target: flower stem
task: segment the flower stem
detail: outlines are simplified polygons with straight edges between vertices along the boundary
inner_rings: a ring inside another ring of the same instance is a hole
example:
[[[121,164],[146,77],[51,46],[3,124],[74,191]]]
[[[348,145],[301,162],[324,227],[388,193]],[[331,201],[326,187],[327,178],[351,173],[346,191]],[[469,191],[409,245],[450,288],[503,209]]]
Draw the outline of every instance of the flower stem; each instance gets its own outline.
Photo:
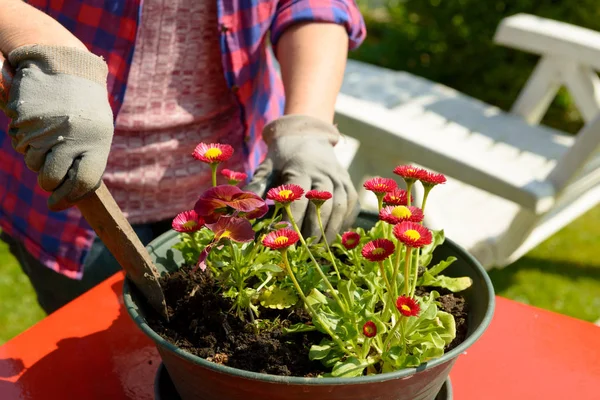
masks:
[[[379,266],[380,272],[382,275],[384,279],[388,293],[389,300],[386,304],[383,315],[387,312],[390,307],[392,307],[394,296],[394,292],[392,289],[391,285],[387,276],[387,274],[382,261],[379,261]]]
[[[272,216],[270,221],[269,222],[268,226],[270,229],[274,221],[277,216],[277,215],[281,208],[281,205],[278,203],[275,204],[275,209]]]
[[[394,297],[396,297],[397,293],[397,277],[398,275],[401,256],[402,250],[402,246],[400,241],[397,241],[396,248],[397,253],[396,254],[396,262],[393,269],[392,278],[392,285]]]
[[[371,338],[365,338],[365,340],[362,347],[363,352],[362,350],[361,358],[365,359],[367,358],[370,351],[371,345]]]
[[[389,343],[391,339],[395,334],[399,327],[403,319],[402,316],[401,316],[393,327],[389,332],[387,337],[385,341],[382,349],[384,352],[388,350],[387,348]]]
[[[318,272],[328,288],[335,300],[345,314],[348,310],[346,304],[342,302],[338,295],[326,276],[321,269],[320,265],[317,262],[309,248],[300,230],[295,221],[291,212],[289,204],[283,205],[293,227],[298,234],[301,242],[303,246],[307,252],[311,260],[315,266]]]
[[[411,247],[407,247],[406,255],[405,259],[404,276],[405,280],[404,284],[405,288],[405,292],[406,296],[409,296],[410,292],[410,288],[409,284],[410,280],[410,264],[412,252],[412,248]]]
[[[215,187],[217,186],[217,171],[218,163],[212,163],[210,164],[211,170],[212,182],[212,186]]]
[[[380,193],[376,193],[376,195],[378,202],[378,212],[380,212],[383,207],[383,200],[384,194]]]
[[[407,206],[411,206],[411,194],[414,181],[409,181],[411,182],[406,182],[407,190]]]
[[[308,301],[295,277],[288,260],[287,253],[287,249],[283,249],[281,252],[285,268],[297,291],[308,311],[315,320],[318,321],[323,328],[326,332],[334,341],[346,354],[350,355],[352,354],[346,347],[343,341],[322,321],[320,317],[312,307]]]
[[[341,277],[335,261],[335,259],[332,253],[326,237],[322,221],[320,209],[321,209],[321,205],[317,206],[316,207],[317,217],[322,236],[323,240],[325,244],[330,258],[334,269],[337,275],[338,279],[341,279]]]
[[[416,249],[415,262],[414,278],[412,284],[410,295],[410,297],[414,297],[415,292],[416,290],[416,286],[418,278],[420,249]]]
[[[424,186],[424,194],[422,203],[421,208],[422,211],[424,212],[426,204],[427,199],[430,192],[432,188],[432,186]]]

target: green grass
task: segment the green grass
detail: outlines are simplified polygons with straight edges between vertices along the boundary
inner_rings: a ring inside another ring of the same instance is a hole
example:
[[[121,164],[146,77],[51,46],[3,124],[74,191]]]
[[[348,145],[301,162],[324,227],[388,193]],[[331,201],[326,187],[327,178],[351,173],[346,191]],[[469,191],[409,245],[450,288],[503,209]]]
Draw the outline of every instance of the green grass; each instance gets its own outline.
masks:
[[[541,244],[515,263],[503,269],[496,269],[489,272],[497,294],[521,302],[593,322],[600,320],[600,259],[597,248],[600,241],[600,206],[597,206]]]
[[[515,263],[503,269],[489,271],[498,294],[521,302],[589,321],[600,320],[600,264],[595,247],[600,243],[600,206],[598,206],[547,240]],[[0,241],[0,344],[6,341],[43,318],[44,314],[37,304],[34,293],[26,277],[4,243]]]
[[[38,306],[34,292],[27,277],[21,270],[16,260],[10,253],[7,246],[4,242],[0,241],[0,344],[11,338],[34,324],[45,316],[43,310]]]

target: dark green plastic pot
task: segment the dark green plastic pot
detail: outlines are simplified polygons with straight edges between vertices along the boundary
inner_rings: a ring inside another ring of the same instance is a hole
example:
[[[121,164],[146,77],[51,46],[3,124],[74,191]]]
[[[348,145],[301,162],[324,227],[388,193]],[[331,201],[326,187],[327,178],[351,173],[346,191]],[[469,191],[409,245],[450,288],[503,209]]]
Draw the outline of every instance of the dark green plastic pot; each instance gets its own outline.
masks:
[[[452,255],[458,259],[443,274],[450,276],[470,276],[473,280],[473,286],[464,292],[470,307],[468,322],[469,326],[467,338],[463,343],[441,357],[415,368],[409,368],[389,373],[351,378],[310,378],[277,376],[246,371],[212,363],[182,350],[165,340],[150,328],[144,318],[145,301],[130,290],[131,284],[126,280],[124,287],[124,300],[127,311],[143,332],[154,341],[177,390],[184,400],[297,400],[302,399],[321,400],[433,400],[442,386],[458,356],[469,348],[484,332],[492,319],[494,304],[494,294],[491,282],[483,267],[468,253],[448,239],[435,250],[433,263]],[[161,272],[177,269],[182,263],[181,255],[171,247],[178,241],[178,232],[169,231],[150,243],[147,247],[153,260]],[[368,214],[361,214],[356,225],[369,226],[377,219]]]

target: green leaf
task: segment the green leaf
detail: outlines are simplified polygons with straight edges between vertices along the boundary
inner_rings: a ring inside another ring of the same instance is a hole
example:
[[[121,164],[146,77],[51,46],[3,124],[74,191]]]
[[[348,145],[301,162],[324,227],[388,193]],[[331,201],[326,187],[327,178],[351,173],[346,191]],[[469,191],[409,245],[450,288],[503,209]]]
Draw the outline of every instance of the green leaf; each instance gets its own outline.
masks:
[[[263,272],[280,273],[284,270],[278,265],[274,264],[261,264],[254,267],[254,272],[256,273]]]
[[[468,288],[472,285],[473,281],[470,277],[460,277],[456,278],[444,276],[443,275],[434,277],[429,274],[426,270],[422,277],[423,279],[421,284],[424,286],[429,286],[442,287],[447,289],[453,292],[459,292],[464,290]]]
[[[327,304],[327,297],[317,289],[315,287],[307,297],[307,301],[309,305],[314,306],[323,304]]]
[[[331,351],[333,349],[332,344],[328,343],[325,344],[313,345],[312,345],[309,351],[309,359],[312,360],[321,360],[325,358]]]
[[[440,262],[435,266],[428,270],[429,274],[433,276],[436,276],[448,267],[455,261],[457,260],[457,258],[452,256],[450,256],[445,260]]]
[[[445,235],[443,230],[432,230],[432,242],[428,245],[422,247],[421,252],[420,259],[419,259],[421,266],[426,267],[428,266],[432,259],[435,248],[443,243],[445,239]]]
[[[259,297],[260,304],[264,307],[274,309],[283,309],[291,307],[298,302],[298,297],[295,292],[291,289],[283,289],[277,286],[272,286],[267,288],[262,291]]]
[[[298,323],[291,326],[283,329],[284,334],[300,333],[307,332],[315,331],[316,327],[313,325],[309,325],[302,323]]]
[[[357,288],[354,282],[350,280],[341,280],[338,284],[338,289],[342,297],[349,306],[350,310],[354,309],[354,296]]]
[[[367,360],[362,360],[362,361],[355,357],[350,357],[344,361],[341,361],[335,364],[331,373],[331,376],[338,377],[355,377],[363,375],[364,370],[368,365]]]
[[[456,325],[455,321],[454,316],[446,312],[442,311],[438,311],[437,317],[443,329],[438,331],[441,338],[445,341],[445,345],[449,345],[456,336]]]

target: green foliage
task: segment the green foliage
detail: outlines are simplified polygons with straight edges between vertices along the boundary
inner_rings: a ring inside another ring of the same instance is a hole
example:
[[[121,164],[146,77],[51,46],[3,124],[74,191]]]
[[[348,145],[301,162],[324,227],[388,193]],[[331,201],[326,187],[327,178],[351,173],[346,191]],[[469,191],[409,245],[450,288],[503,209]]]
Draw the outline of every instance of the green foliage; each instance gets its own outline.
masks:
[[[367,25],[368,37],[359,49],[351,54],[352,58],[393,69],[406,71],[449,86],[467,94],[508,110],[535,66],[537,56],[493,44],[493,36],[501,20],[517,13],[526,13],[557,20],[600,31],[600,3],[595,0],[569,1],[541,0],[391,0],[379,2],[385,6],[375,8],[372,1],[359,0]],[[543,123],[568,132],[576,132],[582,124],[573,102],[565,91],[560,91]]]

